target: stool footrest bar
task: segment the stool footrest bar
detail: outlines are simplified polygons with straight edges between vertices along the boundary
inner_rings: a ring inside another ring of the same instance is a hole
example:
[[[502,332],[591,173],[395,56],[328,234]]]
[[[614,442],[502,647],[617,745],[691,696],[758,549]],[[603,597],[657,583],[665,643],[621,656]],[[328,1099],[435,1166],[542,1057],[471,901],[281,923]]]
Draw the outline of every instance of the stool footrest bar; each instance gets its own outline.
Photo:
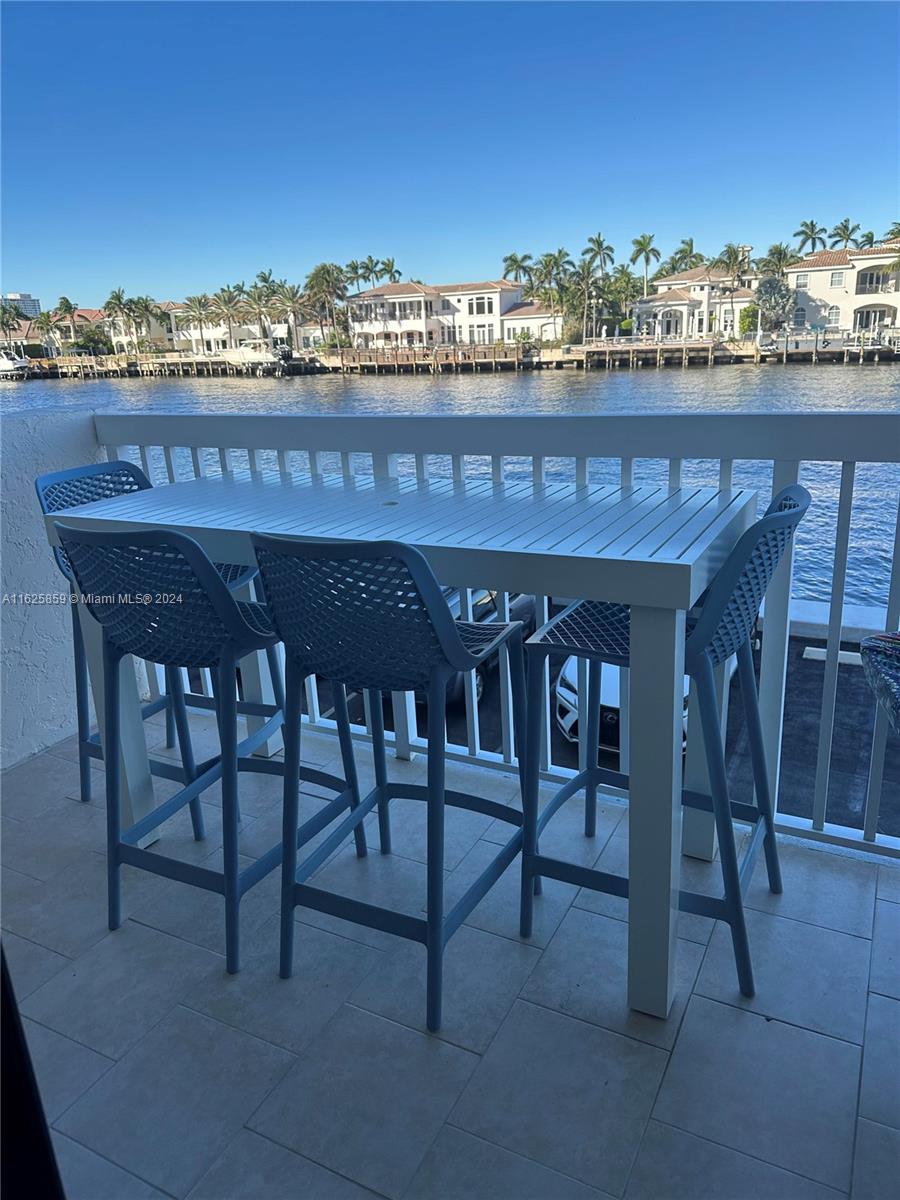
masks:
[[[307,884],[297,883],[293,889],[293,899],[296,906],[307,907],[343,919],[417,942],[425,944],[427,925],[426,920],[318,889]]]

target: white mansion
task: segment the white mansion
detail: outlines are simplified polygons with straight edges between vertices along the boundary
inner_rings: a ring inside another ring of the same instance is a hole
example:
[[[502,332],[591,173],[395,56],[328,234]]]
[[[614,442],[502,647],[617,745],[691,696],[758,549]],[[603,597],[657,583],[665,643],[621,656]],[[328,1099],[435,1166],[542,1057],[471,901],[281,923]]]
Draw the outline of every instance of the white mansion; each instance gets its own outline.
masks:
[[[795,328],[806,327],[855,333],[896,327],[898,322],[898,286],[900,282],[900,241],[862,249],[821,250],[806,257],[787,269],[787,281],[796,291],[796,305],[793,321]]]
[[[715,333],[731,334],[738,329],[741,310],[754,303],[758,275],[749,268],[735,281],[724,271],[705,265],[653,280],[656,293],[635,301],[633,313],[636,332],[654,336],[686,338],[700,338]]]
[[[808,255],[786,269],[786,281],[796,293],[796,303],[791,322],[793,328],[846,333],[872,332],[898,326],[898,292],[900,288],[900,241],[867,248],[822,250]],[[634,302],[635,330],[646,335],[693,338],[718,333],[728,336],[739,328],[740,313],[754,302],[759,275],[749,268],[735,281],[724,271],[706,265],[653,280],[656,293]]]
[[[512,341],[522,335],[535,340],[555,340],[562,335],[562,317],[540,302],[522,300],[522,283],[500,280],[434,286],[416,282],[388,283],[371,288],[351,298],[349,302],[352,341],[354,345],[364,347],[430,346],[464,344],[491,344],[498,341]]]

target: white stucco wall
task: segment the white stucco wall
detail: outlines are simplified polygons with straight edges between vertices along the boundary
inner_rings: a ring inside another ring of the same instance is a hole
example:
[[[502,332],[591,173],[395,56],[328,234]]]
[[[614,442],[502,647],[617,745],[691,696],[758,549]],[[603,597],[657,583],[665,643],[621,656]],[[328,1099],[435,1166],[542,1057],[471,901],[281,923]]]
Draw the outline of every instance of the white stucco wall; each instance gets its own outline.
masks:
[[[0,583],[4,602],[0,607],[0,637],[3,651],[0,660],[0,765],[7,767],[75,732],[75,715],[70,611],[65,605],[42,605],[8,602],[16,593],[59,593],[68,591],[48,545],[33,482],[41,474],[99,460],[104,457],[94,435],[93,416],[88,412],[44,410],[4,416],[0,427],[2,543],[0,547]]]

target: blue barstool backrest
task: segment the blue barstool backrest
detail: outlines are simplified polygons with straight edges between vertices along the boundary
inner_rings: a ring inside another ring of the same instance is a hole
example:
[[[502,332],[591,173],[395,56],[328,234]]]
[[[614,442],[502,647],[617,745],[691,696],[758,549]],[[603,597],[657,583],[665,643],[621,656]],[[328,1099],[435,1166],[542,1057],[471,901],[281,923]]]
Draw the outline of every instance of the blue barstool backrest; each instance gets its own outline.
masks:
[[[443,593],[425,557],[413,547],[390,541],[347,543],[312,543],[253,533],[252,539],[271,616],[288,655],[304,671],[357,688],[408,690],[426,687],[434,670],[470,670],[477,661],[464,647]]]
[[[778,493],[763,516],[741,536],[708,590],[700,615],[686,642],[685,649],[687,670],[699,655],[706,655],[714,666],[723,662],[738,650],[748,638],[766,591],[798,524],[807,511],[811,497],[804,488],[794,484]]]
[[[42,511],[45,515],[102,500],[151,488],[151,482],[140,468],[126,460],[86,465],[40,476],[35,481],[35,487]],[[64,551],[59,547],[53,547],[56,561],[64,575],[71,580],[72,572]]]
[[[119,650],[159,664],[186,667],[212,666],[219,660],[224,646],[258,644],[260,632],[247,624],[237,604],[198,542],[174,531],[118,532],[88,531],[57,521],[54,526],[84,600],[114,646]]]

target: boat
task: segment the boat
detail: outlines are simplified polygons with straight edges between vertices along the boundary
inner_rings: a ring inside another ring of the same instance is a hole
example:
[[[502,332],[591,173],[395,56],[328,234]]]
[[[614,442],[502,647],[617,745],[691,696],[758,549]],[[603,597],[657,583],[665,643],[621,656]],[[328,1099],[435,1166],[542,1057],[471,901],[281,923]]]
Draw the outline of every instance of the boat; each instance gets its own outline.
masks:
[[[261,377],[267,374],[283,374],[283,362],[273,351],[266,340],[245,340],[239,347],[223,350],[222,357],[230,364],[256,374]]]
[[[22,380],[26,378],[30,369],[30,364],[27,358],[18,357],[10,349],[0,349],[0,380]]]

